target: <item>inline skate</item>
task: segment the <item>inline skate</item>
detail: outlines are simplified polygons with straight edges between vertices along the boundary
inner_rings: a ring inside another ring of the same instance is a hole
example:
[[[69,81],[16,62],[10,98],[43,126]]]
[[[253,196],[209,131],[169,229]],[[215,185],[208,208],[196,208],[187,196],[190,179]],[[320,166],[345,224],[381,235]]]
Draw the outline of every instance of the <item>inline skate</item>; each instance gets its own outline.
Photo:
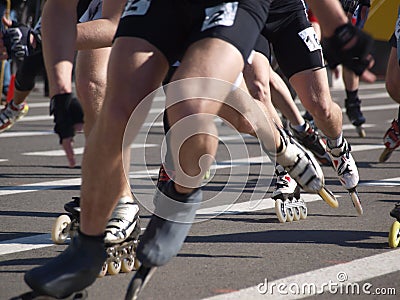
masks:
[[[137,246],[140,233],[141,233],[140,222],[138,215],[138,206],[132,202],[131,197],[122,197],[119,201],[109,221],[105,231],[105,236],[104,240],[107,254],[107,258],[98,277],[104,277],[106,274],[115,275],[121,271],[126,273],[138,268],[138,262],[135,256]],[[59,216],[53,226],[51,235],[52,241],[56,244],[64,244],[68,238],[72,238],[77,232],[79,228],[80,208],[80,197],[73,197],[73,200],[65,204],[64,209],[69,213]]]
[[[303,199],[301,199],[300,192],[300,188],[294,179],[292,179],[285,169],[281,166],[277,164],[275,171],[277,176],[276,189],[273,193],[271,198],[275,200],[275,212],[279,221],[282,223],[296,221],[298,221],[302,219],[306,219],[307,215],[307,207]]]
[[[384,162],[388,160],[392,154],[394,150],[398,148],[400,145],[400,136],[399,121],[397,120],[393,120],[391,126],[386,132],[383,139],[385,147],[384,151],[382,153],[379,158],[379,162]]]
[[[326,150],[326,141],[319,135],[318,131],[313,128],[308,120],[306,120],[306,130],[301,132],[296,130],[289,125],[292,133],[295,139],[306,148],[311,151],[321,164],[325,166],[332,166],[332,162],[330,157]]]
[[[360,108],[361,102],[362,101],[358,98],[354,100],[345,99],[345,103],[346,113],[350,121],[356,128],[357,132],[360,137],[364,138],[366,137],[366,133],[362,125],[366,122],[366,120],[362,113]]]
[[[363,210],[360,199],[358,193],[356,189],[359,181],[359,176],[357,167],[355,162],[351,154],[351,147],[344,138],[341,145],[334,148],[330,148],[328,142],[328,152],[331,157],[333,164],[333,166],[337,173],[339,179],[342,185],[347,189],[349,193],[354,207],[359,215],[363,215]]]
[[[282,129],[278,128],[281,136],[282,145],[283,149],[278,153],[276,155],[276,162],[281,165],[300,186],[307,192],[320,194],[318,195],[333,208],[337,208],[339,204],[335,196],[325,187],[324,176],[321,168],[311,152],[305,149],[291,137],[286,134]]]

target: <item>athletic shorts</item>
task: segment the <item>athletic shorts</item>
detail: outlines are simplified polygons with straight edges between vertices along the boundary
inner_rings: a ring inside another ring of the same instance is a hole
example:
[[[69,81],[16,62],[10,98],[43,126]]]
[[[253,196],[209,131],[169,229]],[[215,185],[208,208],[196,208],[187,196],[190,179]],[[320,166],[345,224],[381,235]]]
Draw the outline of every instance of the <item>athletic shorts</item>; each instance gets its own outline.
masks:
[[[389,42],[391,46],[391,47],[396,48],[397,48],[397,39],[395,34],[394,32],[389,41]]]
[[[262,53],[270,59],[270,50],[265,47],[268,41],[272,46],[275,57],[284,75],[288,78],[297,73],[306,70],[324,67],[322,48],[315,32],[304,11],[300,10],[289,13],[274,15],[269,18],[265,27],[261,33],[262,37],[259,38],[256,44],[255,50]]]
[[[39,51],[29,56],[25,57],[22,63],[18,65],[15,81],[15,86],[17,90],[24,91],[29,91],[33,89],[35,85],[35,79],[37,75],[45,71],[43,58],[42,51]]]
[[[171,64],[181,59],[188,46],[197,41],[209,37],[218,38],[228,42],[236,47],[246,61],[254,47],[255,42],[266,20],[271,0],[244,0],[223,2],[222,0],[206,0],[202,1],[194,0],[138,0],[128,0],[117,30],[115,38],[122,37],[136,37],[144,39],[159,49]]]

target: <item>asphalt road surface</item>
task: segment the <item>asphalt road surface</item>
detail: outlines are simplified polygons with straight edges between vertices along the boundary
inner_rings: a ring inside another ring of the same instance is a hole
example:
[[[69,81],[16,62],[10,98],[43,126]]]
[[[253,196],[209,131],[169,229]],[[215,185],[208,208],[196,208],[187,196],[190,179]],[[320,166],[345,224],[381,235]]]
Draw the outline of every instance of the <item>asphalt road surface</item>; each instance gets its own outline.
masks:
[[[361,179],[358,189],[364,208],[364,215],[358,217],[347,192],[342,188],[331,167],[323,167],[327,185],[339,199],[340,205],[337,209],[331,208],[317,196],[303,193],[308,209],[307,219],[290,223],[279,223],[274,211],[274,202],[269,198],[273,189],[273,169],[270,161],[260,151],[260,146],[254,138],[238,134],[217,120],[221,140],[216,162],[211,171],[213,178],[204,187],[206,201],[199,211],[196,221],[179,255],[164,267],[158,269],[142,294],[142,299],[276,299],[312,298],[310,291],[322,299],[398,299],[400,292],[400,249],[389,249],[388,244],[388,232],[393,220],[388,214],[400,197],[400,151],[395,151],[387,163],[379,163],[378,158],[383,149],[382,138],[392,119],[397,117],[398,106],[389,97],[382,82],[369,85],[363,84],[360,90],[364,114],[368,120],[365,126],[367,138],[360,138],[344,113],[344,135],[352,145],[354,157],[358,165]],[[57,217],[63,213],[63,204],[79,194],[81,168],[69,169],[56,135],[52,133],[53,123],[48,114],[48,103],[40,88],[29,97],[30,113],[11,129],[0,134],[0,299],[8,299],[29,290],[22,277],[26,271],[47,261],[65,249],[66,245],[54,245],[50,239],[51,228]],[[160,144],[163,138],[160,114],[164,105],[162,97],[157,97],[146,123],[132,147],[131,183],[142,206],[141,215],[143,229],[147,225],[156,176],[160,162]],[[123,273],[113,276],[109,275],[99,279],[88,289],[90,299],[123,299],[126,288],[133,273]],[[79,165],[84,144],[83,134],[79,134],[74,141]],[[344,90],[332,89],[333,99],[344,108]]]

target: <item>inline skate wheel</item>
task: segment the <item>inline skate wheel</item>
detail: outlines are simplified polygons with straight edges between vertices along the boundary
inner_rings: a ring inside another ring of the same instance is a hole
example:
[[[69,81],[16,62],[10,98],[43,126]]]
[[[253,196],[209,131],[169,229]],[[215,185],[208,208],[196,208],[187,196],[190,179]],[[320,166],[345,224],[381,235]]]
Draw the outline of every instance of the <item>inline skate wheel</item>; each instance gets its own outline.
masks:
[[[366,133],[364,128],[361,126],[357,126],[356,129],[359,136],[359,137],[364,138],[366,137]]]
[[[400,222],[396,221],[394,221],[390,229],[389,236],[389,246],[392,248],[397,248],[400,242]]]
[[[294,207],[292,208],[293,214],[293,220],[295,221],[299,221],[301,219],[300,212],[300,207]]]
[[[280,223],[285,223],[287,219],[287,215],[284,203],[281,199],[276,199],[275,202],[275,212],[278,219]]]
[[[104,277],[107,273],[108,269],[108,265],[107,262],[105,262],[97,277],[100,278]]]
[[[148,282],[156,269],[156,267],[146,267],[142,265],[131,280],[128,287],[125,297],[125,300],[136,300],[141,292]]]
[[[386,162],[390,157],[393,151],[393,150],[386,148],[385,148],[381,154],[379,158],[379,162]]]
[[[307,218],[308,210],[306,205],[305,204],[304,202],[300,207],[299,210],[300,208],[300,217],[301,219],[305,219]]]
[[[130,272],[134,269],[135,269],[135,258],[133,255],[129,257],[122,260],[121,271],[125,273],[129,273]]]
[[[333,208],[338,208],[339,204],[336,198],[331,191],[330,191],[324,187],[318,192],[318,193],[323,200],[328,203],[328,205],[332,207]]]
[[[114,259],[108,263],[108,274],[113,275],[117,275],[121,270],[122,265],[121,260],[117,259]]]
[[[294,212],[292,207],[287,207],[286,210],[287,216],[287,220],[288,222],[292,222],[294,219]]]
[[[71,222],[70,216],[66,215],[60,215],[56,220],[52,228],[51,237],[52,241],[56,244],[64,244],[69,235],[69,230]]]
[[[348,191],[350,192],[350,194],[353,205],[355,208],[359,216],[363,215],[363,210],[359,196],[356,190],[354,190],[356,189]]]

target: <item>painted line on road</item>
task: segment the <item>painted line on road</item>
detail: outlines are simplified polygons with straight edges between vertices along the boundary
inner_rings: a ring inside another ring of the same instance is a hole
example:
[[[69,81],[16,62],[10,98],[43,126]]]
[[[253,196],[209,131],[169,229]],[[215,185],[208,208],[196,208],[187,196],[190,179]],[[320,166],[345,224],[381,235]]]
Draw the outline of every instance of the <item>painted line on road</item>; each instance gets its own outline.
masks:
[[[15,186],[0,187],[0,196],[22,193],[33,192],[43,190],[57,189],[80,185],[81,183],[81,178],[71,178],[73,179],[68,179],[35,183]],[[246,158],[234,160],[229,160],[220,162],[216,165],[211,166],[211,169],[217,169],[235,167],[243,166],[244,164],[255,163],[268,163],[269,159],[265,156],[260,156],[258,157]],[[158,174],[158,169],[146,169],[129,173],[131,178],[145,178],[150,176],[154,176]],[[380,148],[384,146],[374,145],[355,145],[353,151],[363,151]],[[228,141],[229,136],[227,137],[222,137]],[[238,139],[244,137],[237,135]]]
[[[11,240],[1,241],[0,244],[0,255],[12,254],[14,253],[36,249],[47,247],[54,245],[51,239],[51,234],[40,234],[37,235],[26,237]]]
[[[234,292],[207,298],[203,300],[225,300],[248,299],[256,300],[261,299],[300,299],[313,296],[311,286],[316,287],[316,291],[328,296],[340,295],[338,297],[349,297],[357,294],[351,294],[352,289],[357,283],[388,274],[400,271],[400,265],[398,262],[400,255],[400,249],[398,249],[358,259],[353,260],[349,262],[335,265],[275,280],[266,284],[266,280],[254,286]],[[368,285],[367,291],[369,290],[370,294],[363,293],[363,284],[359,284],[359,290],[361,295],[374,297],[375,286]],[[338,288],[336,293],[329,294],[329,283],[336,283]],[[340,293],[340,284],[342,284],[344,293]],[[263,293],[259,293],[260,288]],[[278,293],[279,290],[284,292]]]
[[[270,198],[263,198],[265,199],[254,200],[230,205],[218,206],[200,209],[197,212],[197,217],[212,216],[231,214],[235,214],[258,211],[273,208],[275,201]],[[4,255],[8,254],[36,249],[54,245],[51,239],[51,234],[41,234],[38,235],[15,239],[11,240],[7,240],[0,242],[0,255]],[[310,194],[301,194],[305,202],[313,202],[321,199],[318,195]],[[146,230],[142,227],[142,231]]]
[[[46,130],[44,131],[27,131],[9,132],[4,132],[0,134],[0,138],[21,137],[27,137],[40,136],[53,135],[55,134],[54,131],[50,130]]]
[[[31,156],[65,156],[65,151],[63,150],[49,150],[47,151],[43,151],[31,152],[21,153],[22,155]],[[132,150],[133,149],[152,147],[157,147],[160,145],[156,144],[141,144],[135,143],[131,145]],[[79,155],[83,154],[84,151],[84,147],[76,147],[78,148],[74,148],[74,151],[75,155]]]

